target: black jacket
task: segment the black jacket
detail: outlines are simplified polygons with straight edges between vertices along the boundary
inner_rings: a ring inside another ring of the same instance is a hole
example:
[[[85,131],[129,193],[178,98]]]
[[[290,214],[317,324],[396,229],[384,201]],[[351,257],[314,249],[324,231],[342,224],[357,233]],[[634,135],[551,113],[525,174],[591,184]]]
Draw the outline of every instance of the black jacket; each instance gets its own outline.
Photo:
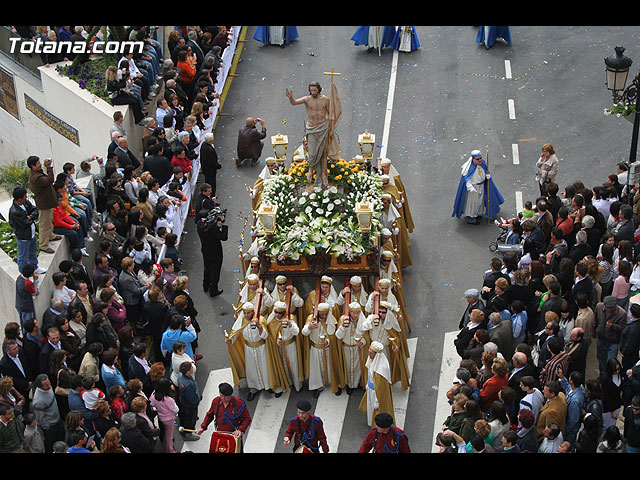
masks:
[[[623,356],[628,356],[631,358],[638,358],[640,347],[640,321],[636,320],[627,324],[624,328],[621,335],[619,347],[620,351]]]
[[[116,148],[114,151],[118,159],[119,167],[124,168],[129,165],[133,166],[134,170],[140,167],[140,163],[136,156],[129,150],[125,151],[120,148]]]
[[[173,168],[170,161],[163,155],[149,155],[143,160],[144,170],[149,171],[153,178],[157,179],[161,185],[165,185],[169,180],[173,174]]]
[[[218,161],[218,156],[214,146],[215,145],[205,142],[201,145],[200,155],[202,170],[203,174],[209,176],[216,176],[217,170],[222,167]]]
[[[0,360],[0,374],[3,376],[10,376],[13,380],[14,386],[23,396],[28,397],[29,393],[29,383],[33,378],[27,358],[22,349],[19,349],[18,357],[25,373],[24,376],[22,373],[14,362],[14,361],[10,359],[8,354],[6,352]]]
[[[154,453],[154,444],[146,438],[140,429],[136,427],[134,428],[128,428],[120,427],[122,445],[128,448],[133,453]],[[138,418],[136,424],[140,421]]]
[[[30,240],[32,237],[31,226],[35,224],[35,222],[38,217],[38,210],[28,199],[23,205],[24,209],[13,202],[9,211],[9,223],[14,230],[17,240]]]

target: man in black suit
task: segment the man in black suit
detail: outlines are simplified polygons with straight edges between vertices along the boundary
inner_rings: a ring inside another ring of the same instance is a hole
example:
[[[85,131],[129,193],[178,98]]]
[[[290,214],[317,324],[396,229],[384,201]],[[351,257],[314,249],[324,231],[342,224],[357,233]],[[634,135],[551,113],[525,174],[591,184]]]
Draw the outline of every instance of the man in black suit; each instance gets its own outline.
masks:
[[[43,344],[41,339],[40,326],[39,322],[36,318],[26,319],[23,326],[25,333],[23,337],[23,344],[22,349],[24,353],[28,370],[33,378],[39,367],[39,357]]]
[[[204,177],[204,182],[212,186],[212,195],[216,196],[216,178],[217,170],[221,169],[222,167],[218,160],[218,156],[214,144],[214,134],[211,132],[205,133],[204,142],[201,146],[200,153],[201,166]]]
[[[580,292],[584,292],[589,300],[591,301],[593,290],[593,283],[590,277],[587,276],[588,272],[588,267],[585,261],[576,264],[575,268],[576,278],[575,282],[570,293],[569,302],[571,305],[575,305],[573,314],[577,314],[577,306],[575,303],[576,295]]]
[[[24,396],[28,400],[33,378],[25,352],[19,346],[16,340],[10,339],[3,342],[3,348],[5,353],[0,360],[0,374],[3,376],[10,376],[13,380],[14,386],[18,392]]]
[[[616,244],[623,240],[634,241],[634,231],[635,231],[633,223],[633,206],[626,204],[620,206],[619,215],[619,221],[612,230],[612,232],[616,240]]]
[[[224,225],[225,219],[224,215],[218,216],[216,220],[206,223],[205,222],[210,212],[205,208],[198,211],[196,215],[200,220],[197,225],[197,229],[201,242],[201,251],[203,258],[204,267],[203,280],[203,289],[208,292],[213,297],[221,294],[223,290],[218,288],[218,284],[223,260],[223,254],[222,241],[226,241],[228,237],[228,226]]]
[[[143,169],[150,172],[152,177],[158,180],[161,186],[165,185],[169,180],[173,173],[173,167],[169,159],[164,154],[164,148],[162,144],[158,142],[149,146],[148,149],[148,156],[143,161]]]
[[[130,165],[133,166],[134,170],[137,170],[141,165],[137,158],[128,148],[128,141],[126,137],[121,137],[118,141],[118,147],[113,151],[117,157],[119,167],[124,168]]]
[[[584,377],[586,370],[588,350],[589,350],[589,344],[584,341],[584,337],[585,333],[583,329],[579,327],[575,327],[570,334],[570,340],[565,347],[565,351],[569,354],[569,361],[567,371],[569,373],[575,371],[579,372]]]
[[[53,297],[51,300],[50,308],[45,311],[42,316],[41,328],[42,333],[46,336],[47,329],[57,325],[57,318],[65,316],[65,309],[63,300],[59,297]]]
[[[49,375],[49,357],[54,350],[61,349],[60,334],[58,328],[54,327],[50,327],[47,331],[46,341],[43,346],[39,355],[39,359],[38,374],[46,374],[51,377],[50,380],[55,389],[56,377]]]
[[[138,343],[134,345],[133,355],[130,356],[128,362],[128,376],[129,380],[136,378],[142,382],[143,386],[143,392],[149,397],[152,393],[151,389],[152,389],[151,381],[148,373],[150,366],[146,356],[147,346],[143,343]]]
[[[161,347],[162,336],[167,327],[167,323],[164,322],[169,308],[164,300],[162,291],[159,287],[153,286],[148,291],[148,298],[143,307],[143,316],[146,323],[146,328],[152,340],[152,353],[151,357],[153,362],[163,362],[164,358]]]
[[[73,279],[76,284],[83,282],[87,283],[89,289],[89,293],[94,294],[93,288],[91,284],[92,280],[91,276],[82,262],[83,256],[81,250],[76,249],[71,252],[71,259],[73,263],[71,274]]]
[[[508,385],[516,391],[517,401],[518,404],[527,393],[520,388],[520,382],[523,377],[528,376],[536,376],[535,368],[528,360],[526,354],[522,352],[515,352],[512,357],[512,368],[510,372]]]

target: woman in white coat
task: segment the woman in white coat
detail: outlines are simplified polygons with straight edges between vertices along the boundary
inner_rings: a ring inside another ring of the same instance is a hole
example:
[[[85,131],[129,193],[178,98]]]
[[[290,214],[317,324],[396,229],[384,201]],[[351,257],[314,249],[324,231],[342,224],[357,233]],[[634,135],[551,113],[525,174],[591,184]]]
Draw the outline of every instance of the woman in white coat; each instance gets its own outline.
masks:
[[[558,171],[558,160],[556,154],[552,145],[548,143],[542,146],[541,156],[540,157],[536,164],[536,172],[537,170],[536,178],[539,184],[540,192],[541,195],[546,196],[547,192],[547,185],[552,182],[554,182]]]

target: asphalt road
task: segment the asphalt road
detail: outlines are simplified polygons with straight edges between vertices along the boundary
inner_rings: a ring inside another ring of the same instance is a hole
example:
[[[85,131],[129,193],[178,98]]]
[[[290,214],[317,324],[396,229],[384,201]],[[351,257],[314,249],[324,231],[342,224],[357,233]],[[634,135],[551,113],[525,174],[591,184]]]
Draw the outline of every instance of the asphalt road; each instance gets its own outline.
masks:
[[[487,150],[492,177],[505,199],[502,209],[505,215],[515,215],[517,191],[523,201],[536,199],[537,193],[533,169],[543,143],[553,143],[561,162],[557,181],[561,187],[580,179],[589,187],[604,182],[619,161],[628,160],[632,126],[627,120],[603,116],[603,109],[611,105],[611,96],[605,87],[604,58],[612,54],[615,46],[624,45],[630,58],[640,58],[640,27],[511,27],[512,46],[499,42],[489,50],[475,44],[477,29],[470,26],[416,26],[422,48],[409,54],[400,52],[394,72],[392,51],[366,53],[366,47],[356,47],[349,39],[357,27],[342,26],[326,27],[298,27],[300,38],[286,47],[264,46],[251,38],[255,27],[248,27],[236,73],[216,125],[214,142],[223,165],[218,177],[218,200],[228,209],[229,239],[226,243],[221,285],[225,293],[212,299],[201,291],[200,243],[190,219],[180,248],[190,276],[190,287],[203,329],[199,350],[205,357],[198,365],[197,380],[202,387],[209,371],[229,366],[222,331],[230,329],[241,276],[237,249],[243,240],[245,251],[251,240],[245,218],[250,215],[250,202],[245,189],[253,184],[263,165],[235,167],[237,133],[248,116],[264,117],[268,135],[262,158],[271,155],[269,136],[279,132],[289,135],[289,153],[300,145],[305,117],[304,108],[291,106],[285,96],[285,87],[293,90],[295,97],[304,95],[309,81],[318,80],[328,94],[330,81],[325,73],[334,69],[343,112],[338,129],[344,159],[358,154],[357,136],[366,130],[376,134],[377,155],[382,149],[398,169],[409,193],[416,230],[411,234],[413,266],[404,271],[406,297],[414,328],[409,336],[419,339],[405,425],[413,452],[431,452],[436,402],[442,394],[438,387],[446,332],[455,331],[464,306],[463,291],[478,286],[493,254],[487,248],[498,232],[494,225],[470,226],[450,216],[462,165],[473,149]],[[356,451],[368,429],[363,414],[356,411],[361,393],[354,393],[344,424],[339,451]],[[382,145],[387,109],[391,108],[387,144]],[[392,105],[388,105],[390,80],[395,76]],[[291,401],[285,419],[296,415]]]

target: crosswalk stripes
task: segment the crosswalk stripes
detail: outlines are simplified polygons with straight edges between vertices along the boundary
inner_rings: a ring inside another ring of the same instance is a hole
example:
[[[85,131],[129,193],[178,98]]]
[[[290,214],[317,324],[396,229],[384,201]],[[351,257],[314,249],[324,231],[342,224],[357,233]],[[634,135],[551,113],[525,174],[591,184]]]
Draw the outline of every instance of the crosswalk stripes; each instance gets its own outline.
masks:
[[[291,398],[291,392],[285,392],[279,399],[270,394],[259,394],[255,408],[251,410],[252,422],[245,436],[243,446],[245,453],[272,453],[282,441],[281,431],[289,417],[284,417],[287,406]],[[345,417],[349,414],[365,416],[362,412],[348,408],[349,396],[345,394],[338,396],[334,395],[328,387],[318,397],[313,413],[323,419],[329,447],[331,452],[338,452]],[[199,408],[197,427],[201,424],[213,400],[218,394],[218,386],[221,382],[234,383],[230,367],[211,371],[202,393],[202,398]],[[394,409],[396,424],[399,428],[404,428],[410,389],[402,392],[399,381],[393,387]],[[184,443],[182,452],[207,453],[214,425],[210,425],[199,440]],[[408,343],[410,355],[408,365],[410,373],[412,373],[417,346],[417,338],[409,338]]]
[[[447,400],[445,394],[451,386],[460,363],[460,359],[454,347],[453,343],[459,331],[445,333],[442,358],[439,378],[438,391],[434,422],[432,449],[432,453],[437,453],[439,450],[435,443],[435,438],[442,430],[442,425],[450,413],[451,407]]]

